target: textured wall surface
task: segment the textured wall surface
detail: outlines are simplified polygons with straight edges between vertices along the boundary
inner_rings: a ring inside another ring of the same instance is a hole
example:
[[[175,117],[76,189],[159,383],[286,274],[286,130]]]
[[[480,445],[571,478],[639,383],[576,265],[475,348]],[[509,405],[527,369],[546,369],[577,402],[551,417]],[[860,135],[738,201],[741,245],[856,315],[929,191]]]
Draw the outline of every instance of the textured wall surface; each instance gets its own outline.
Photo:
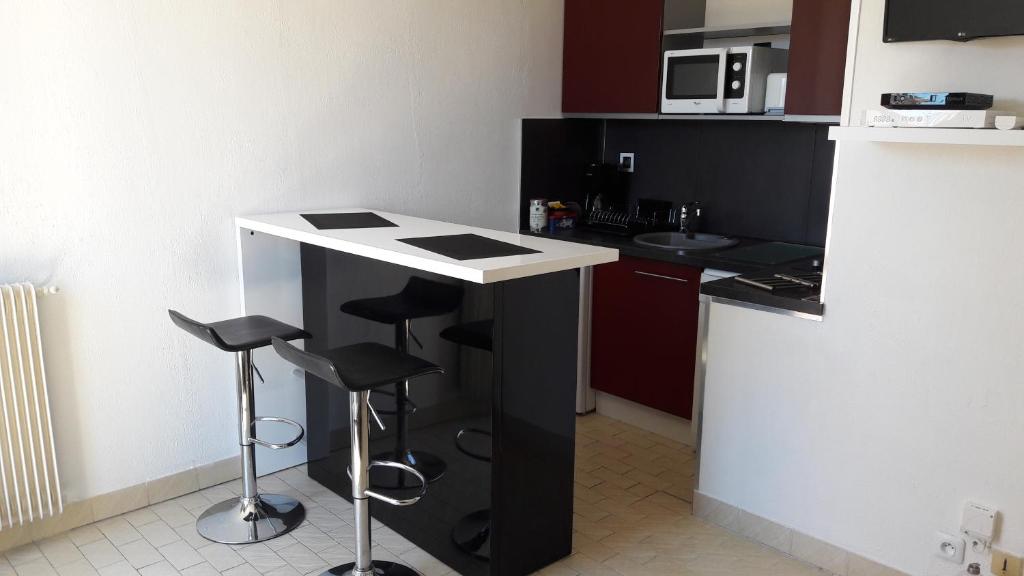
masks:
[[[517,217],[518,117],[558,114],[560,103],[562,2],[547,0],[317,1],[313,0],[0,2],[0,281],[25,280],[58,284],[64,293],[45,302],[48,360],[62,477],[72,499],[82,499],[236,454],[231,360],[172,329],[165,310],[173,306],[204,320],[236,314],[239,298],[232,218],[235,214],[359,205],[512,230]]]
[[[706,0],[706,26],[740,26],[754,24],[767,24],[789,22],[792,14],[792,0]]]
[[[840,141],[826,271],[824,322],[817,323],[719,305],[712,307],[700,490],[761,516],[915,575],[927,574],[934,531],[957,532],[964,503],[970,499],[997,507],[1003,513],[997,547],[1024,553],[1024,495],[1019,487],[1024,468],[1019,455],[1024,399],[1024,350],[1019,333],[1024,320],[1024,275],[1014,255],[1024,243],[1024,185],[1019,178],[1024,152],[1018,148],[892,144]],[[852,96],[854,124],[863,108],[876,104],[880,91],[945,88],[951,83],[996,94],[1004,103],[1022,95],[1022,76],[999,73],[1019,66],[1024,44],[1021,38],[980,40],[966,44],[939,42],[882,45],[882,0],[863,0]]]

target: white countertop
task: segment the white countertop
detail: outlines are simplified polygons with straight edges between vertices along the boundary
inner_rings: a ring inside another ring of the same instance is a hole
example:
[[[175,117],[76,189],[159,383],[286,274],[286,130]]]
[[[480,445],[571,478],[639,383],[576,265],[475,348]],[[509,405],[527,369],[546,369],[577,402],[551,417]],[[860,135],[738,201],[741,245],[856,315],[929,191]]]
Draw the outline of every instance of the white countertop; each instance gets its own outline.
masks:
[[[590,266],[619,260],[617,250],[431,220],[360,208],[306,211],[235,217],[237,227],[424,271],[483,284]],[[473,234],[537,250],[542,253],[470,260],[456,260],[398,241],[399,239],[456,234]],[[326,230],[318,230],[300,214],[372,212],[394,223],[397,227]]]

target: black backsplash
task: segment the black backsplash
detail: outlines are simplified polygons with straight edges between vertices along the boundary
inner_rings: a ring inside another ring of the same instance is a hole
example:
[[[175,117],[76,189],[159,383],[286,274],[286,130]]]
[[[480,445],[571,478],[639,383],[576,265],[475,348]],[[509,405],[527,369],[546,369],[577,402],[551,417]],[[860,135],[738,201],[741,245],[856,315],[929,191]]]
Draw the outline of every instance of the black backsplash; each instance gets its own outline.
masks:
[[[587,165],[600,160],[602,151],[603,122],[598,120],[535,119],[522,121],[522,158],[521,177],[520,228],[528,228],[528,202],[532,198],[582,202],[582,189],[584,172]]]
[[[681,202],[699,201],[703,204],[703,230],[716,233],[824,246],[834,150],[825,126],[784,122],[731,120],[724,121],[563,119],[523,121],[523,131],[521,224],[528,223],[527,206],[530,197],[582,202],[581,179],[587,162],[601,161],[614,164],[622,152],[635,152],[635,171],[630,180],[629,199],[652,198]]]

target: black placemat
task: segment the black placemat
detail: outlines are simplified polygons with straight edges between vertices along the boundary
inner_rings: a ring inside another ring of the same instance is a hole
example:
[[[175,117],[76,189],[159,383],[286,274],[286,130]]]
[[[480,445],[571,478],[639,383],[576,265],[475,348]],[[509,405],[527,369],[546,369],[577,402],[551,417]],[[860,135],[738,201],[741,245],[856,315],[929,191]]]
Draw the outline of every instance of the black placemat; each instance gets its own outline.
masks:
[[[372,212],[357,212],[353,213],[329,213],[301,214],[302,217],[319,230],[368,228],[391,227],[398,227],[394,223]]]
[[[399,241],[435,253],[458,260],[467,260],[542,253],[541,251],[473,234],[452,235],[399,239]]]

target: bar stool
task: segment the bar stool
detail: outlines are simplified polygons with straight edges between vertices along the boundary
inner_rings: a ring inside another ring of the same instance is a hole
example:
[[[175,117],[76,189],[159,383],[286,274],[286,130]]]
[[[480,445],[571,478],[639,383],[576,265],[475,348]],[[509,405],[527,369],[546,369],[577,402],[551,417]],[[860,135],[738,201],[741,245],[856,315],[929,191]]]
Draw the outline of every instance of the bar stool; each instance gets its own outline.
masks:
[[[378,343],[362,343],[328,350],[320,355],[301,350],[279,338],[273,338],[273,347],[281,357],[310,373],[349,393],[351,448],[351,461],[349,472],[351,476],[356,538],[355,561],[329,569],[321,576],[418,576],[418,572],[404,565],[387,561],[373,561],[371,551],[371,522],[368,499],[373,498],[392,505],[405,506],[415,504],[426,494],[428,482],[424,475],[412,467],[400,462],[367,459],[369,443],[369,393],[374,389],[429,374],[443,372],[442,368],[427,361]],[[394,499],[369,489],[369,470],[374,467],[386,467],[402,470],[415,476],[420,482],[420,494],[408,499]]]
[[[452,541],[463,551],[482,560],[490,561],[490,509],[480,509],[462,517],[453,528],[451,534]],[[455,325],[445,329],[439,334],[442,338],[457,344],[489,352],[493,350],[493,320],[489,319]],[[465,440],[470,434],[489,439],[493,436],[489,431],[472,427],[466,427],[458,431],[455,437],[455,446],[461,453],[475,460],[491,463],[491,456],[473,450],[466,445]]]
[[[205,539],[224,544],[240,544],[253,543],[271,539],[288,532],[300,525],[306,516],[303,505],[293,498],[274,494],[262,494],[258,491],[255,468],[255,445],[277,450],[294,446],[304,437],[304,430],[300,424],[285,418],[255,416],[252,350],[270,345],[272,337],[291,340],[310,338],[305,331],[265,316],[247,316],[206,324],[191,319],[174,310],[169,310],[169,315],[174,324],[196,337],[222,350],[235,353],[239,420],[239,443],[241,450],[242,474],[242,496],[217,503],[205,511],[197,521],[197,530]],[[274,422],[288,424],[298,429],[297,435],[287,442],[276,444],[255,438],[255,422]]]
[[[355,300],[344,303],[340,308],[342,312],[375,322],[395,325],[395,349],[404,353],[408,353],[410,337],[418,342],[412,331],[412,320],[448,314],[460,306],[463,293],[462,286],[443,283],[413,276],[399,293],[387,296]],[[394,412],[378,411],[383,414],[393,414],[396,418],[396,433],[393,454],[387,457],[416,469],[430,482],[434,482],[444,474],[447,464],[436,455],[420,450],[413,450],[408,447],[408,414],[415,413],[416,407],[409,399],[408,381],[396,382]],[[404,486],[404,475],[398,473],[384,477],[374,476],[374,486],[390,488],[400,488]],[[384,460],[386,455],[376,455],[375,459]]]

